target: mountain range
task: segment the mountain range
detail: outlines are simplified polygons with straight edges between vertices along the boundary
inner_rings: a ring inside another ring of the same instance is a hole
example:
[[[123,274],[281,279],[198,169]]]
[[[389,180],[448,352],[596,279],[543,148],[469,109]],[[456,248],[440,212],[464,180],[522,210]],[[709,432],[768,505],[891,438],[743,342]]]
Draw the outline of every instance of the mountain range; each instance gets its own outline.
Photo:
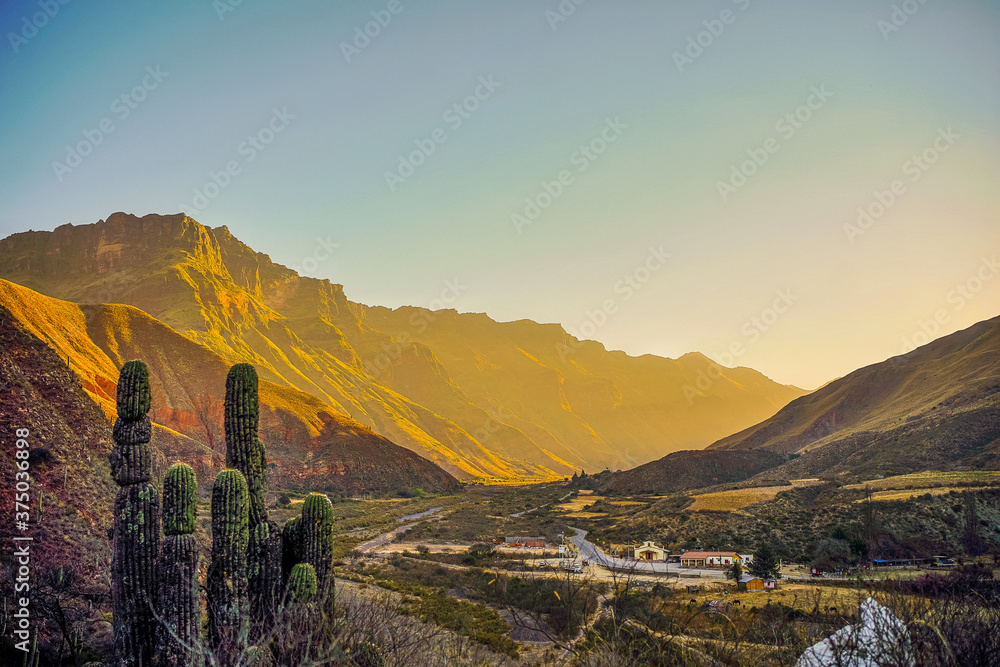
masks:
[[[146,361],[153,377],[158,440],[168,453],[208,462],[219,455],[223,377],[231,363],[254,363],[261,377],[262,436],[285,476],[307,486],[324,474],[349,471],[359,486],[383,464],[379,454],[366,472],[360,452],[388,452],[426,482],[444,489],[458,479],[553,479],[581,469],[630,468],[677,450],[697,449],[766,419],[805,391],[773,382],[755,370],[722,368],[696,352],[675,360],[649,355],[633,357],[569,335],[558,325],[527,321],[497,322],[482,314],[369,306],[347,300],[342,285],[302,276],[243,244],[224,227],[209,228],[182,214],[135,216],[118,212],[92,225],[64,225],[50,232],[24,232],[0,239],[0,302],[22,326],[54,348],[80,378],[84,390],[108,411],[120,365],[132,357]],[[397,455],[393,443],[420,455],[409,460]],[[426,459],[448,472],[437,475],[419,463]]]
[[[1000,469],[1000,316],[933,341],[915,350],[857,370],[809,394],[795,399],[768,419],[717,441],[701,451],[679,452],[608,478],[607,489],[620,492],[671,491],[703,487],[750,478],[777,480],[819,476],[850,481],[929,470]]]

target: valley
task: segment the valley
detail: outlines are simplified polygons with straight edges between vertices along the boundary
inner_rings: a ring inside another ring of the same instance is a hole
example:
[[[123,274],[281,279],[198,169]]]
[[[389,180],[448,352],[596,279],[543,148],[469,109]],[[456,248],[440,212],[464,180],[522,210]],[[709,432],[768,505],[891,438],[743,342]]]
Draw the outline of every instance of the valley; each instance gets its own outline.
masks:
[[[947,664],[948,656],[987,665],[1000,650],[984,629],[1000,619],[1000,366],[1000,317],[986,320],[900,356],[862,368],[809,393],[773,382],[753,369],[712,367],[713,383],[698,383],[710,360],[696,352],[678,358],[632,357],[574,337],[557,325],[493,320],[484,314],[361,305],[347,300],[341,286],[301,277],[240,243],[225,228],[209,229],[184,216],[114,216],[95,224],[0,240],[0,421],[8,430],[30,425],[35,548],[47,554],[35,577],[42,654],[61,663],[111,655],[114,636],[109,589],[114,489],[110,461],[120,367],[137,358],[148,368],[150,416],[149,472],[156,489],[174,461],[190,464],[198,513],[192,525],[200,586],[206,585],[213,554],[212,482],[231,456],[224,417],[231,365],[249,361],[258,371],[261,500],[275,526],[292,531],[316,491],[328,497],[329,562],[337,593],[323,602],[353,610],[333,645],[361,651],[360,635],[400,661],[449,665],[470,655],[488,665],[603,665],[626,659],[642,664],[789,665],[811,645],[861,617],[869,597],[912,625],[934,626],[934,634],[910,635],[930,656],[942,650],[933,637],[946,637],[948,650],[926,664]],[[17,565],[7,557],[0,564],[11,578]],[[398,630],[408,637],[405,651],[393,638]],[[0,527],[0,540],[13,538],[10,525]]]

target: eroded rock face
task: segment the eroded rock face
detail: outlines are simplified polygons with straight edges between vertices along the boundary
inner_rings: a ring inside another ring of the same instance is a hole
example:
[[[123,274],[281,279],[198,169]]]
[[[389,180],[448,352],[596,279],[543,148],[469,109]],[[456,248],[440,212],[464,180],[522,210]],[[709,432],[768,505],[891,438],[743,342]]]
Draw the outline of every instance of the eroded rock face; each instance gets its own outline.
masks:
[[[364,426],[463,477],[560,477],[582,469],[627,469],[680,449],[698,448],[767,417],[803,391],[774,383],[751,369],[723,369],[696,352],[674,360],[647,355],[636,358],[569,335],[561,327],[527,321],[499,323],[482,314],[464,314],[448,309],[465,287],[453,279],[424,308],[380,308],[349,302],[341,285],[304,276],[241,243],[225,227],[207,228],[182,214],[137,217],[118,212],[93,225],[63,226],[54,231],[14,235],[0,242],[0,276],[58,298],[87,303],[125,303],[138,308],[230,362],[254,363],[262,379],[316,396],[332,413],[350,416]],[[188,435],[196,428],[190,413],[213,413],[214,406],[191,407],[198,393],[184,397],[164,374],[166,406],[177,413],[161,417]],[[301,264],[340,252],[332,238],[322,237],[303,250]],[[98,317],[88,328],[108,353],[117,341],[107,317]],[[313,437],[322,427],[316,417],[300,417],[299,422]],[[193,369],[179,369],[180,385]],[[301,411],[284,401],[285,414]]]

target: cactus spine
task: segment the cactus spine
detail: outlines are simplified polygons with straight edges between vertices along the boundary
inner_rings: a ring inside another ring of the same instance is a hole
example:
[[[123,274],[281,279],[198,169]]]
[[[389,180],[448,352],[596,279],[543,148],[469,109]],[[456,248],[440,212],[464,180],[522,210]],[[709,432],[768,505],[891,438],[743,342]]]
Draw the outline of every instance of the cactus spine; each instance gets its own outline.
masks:
[[[194,471],[187,464],[179,463],[168,468],[163,481],[163,546],[159,561],[159,607],[162,624],[159,629],[157,656],[164,667],[188,667],[202,664],[200,641],[200,614],[198,588],[198,548],[194,534],[197,511],[197,485]]]
[[[214,485],[212,497],[212,560],[208,574],[208,601],[210,641],[221,664],[233,664],[246,644],[249,630],[247,578],[248,525],[249,495],[246,480],[239,470],[228,468],[219,473]]]
[[[319,591],[325,594],[332,583],[330,573],[332,566],[333,532],[333,510],[331,501],[325,494],[313,492],[304,500],[300,530],[302,561],[310,564],[315,568]]]
[[[140,667],[152,664],[157,624],[153,611],[156,606],[156,571],[160,542],[160,509],[157,489],[150,483],[151,459],[148,445],[151,435],[151,426],[148,414],[151,404],[148,370],[142,361],[129,361],[121,369],[117,389],[117,407],[118,417],[113,430],[115,445],[109,457],[113,477],[120,487],[114,505],[112,573],[112,593],[114,640],[117,664],[122,667]]]

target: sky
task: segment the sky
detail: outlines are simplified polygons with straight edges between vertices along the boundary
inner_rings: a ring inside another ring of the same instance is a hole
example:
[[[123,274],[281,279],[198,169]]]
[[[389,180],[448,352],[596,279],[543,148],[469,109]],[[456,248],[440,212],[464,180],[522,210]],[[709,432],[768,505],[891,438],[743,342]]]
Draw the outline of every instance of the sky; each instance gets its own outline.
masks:
[[[655,1],[557,0],[199,1],[163,3],[4,0],[0,5],[0,235],[95,222],[115,213],[184,213],[210,227],[227,226],[238,239],[301,273],[343,284],[349,299],[371,305],[443,307],[488,314],[498,321],[558,322],[577,335],[635,355],[679,356],[696,350],[727,366],[749,366],[776,380],[809,389],[1000,313],[1000,2],[964,0],[803,2],[794,0]]]

